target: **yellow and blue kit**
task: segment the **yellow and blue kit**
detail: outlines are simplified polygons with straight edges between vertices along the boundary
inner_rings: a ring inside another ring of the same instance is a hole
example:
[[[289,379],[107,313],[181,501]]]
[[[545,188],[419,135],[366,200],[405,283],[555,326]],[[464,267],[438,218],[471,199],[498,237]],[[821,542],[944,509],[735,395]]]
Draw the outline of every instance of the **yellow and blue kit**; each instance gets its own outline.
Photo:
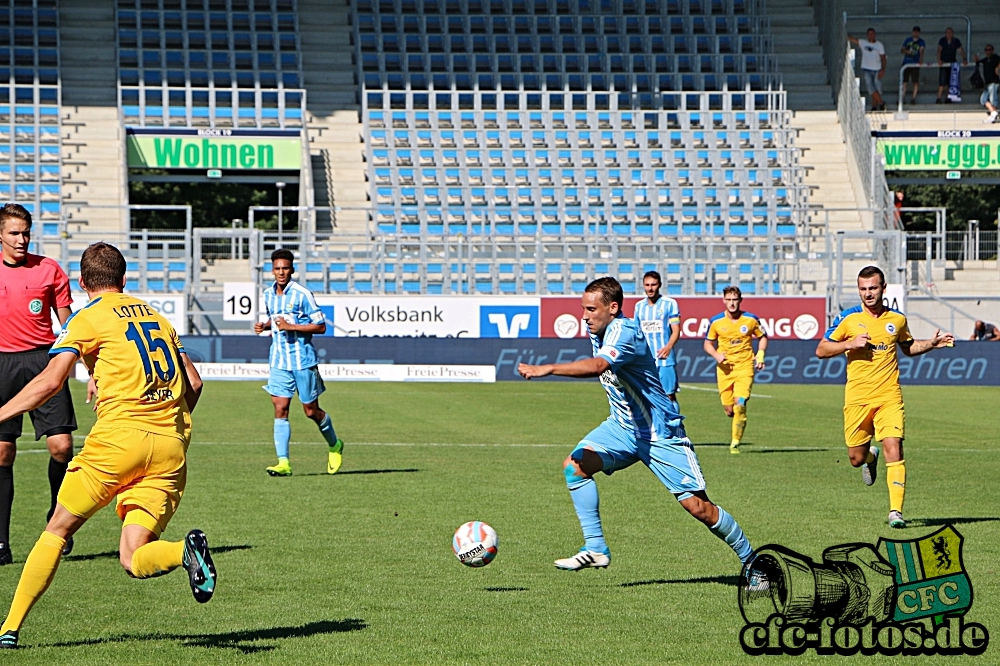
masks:
[[[180,354],[184,351],[177,334],[169,322],[144,301],[122,293],[103,293],[69,318],[49,354],[73,353],[81,358],[94,377],[98,387],[97,420],[80,453],[72,458],[57,501],[76,516],[88,518],[117,497],[117,512],[125,524],[139,524],[159,535],[167,524],[181,499],[186,481],[186,451],[190,440],[191,416],[185,399],[186,373]]]
[[[838,343],[866,333],[869,337],[868,347],[847,352],[847,381],[845,391],[845,441],[849,447],[865,445],[874,438],[880,440],[886,437],[904,438],[904,409],[899,377],[897,345],[907,345],[913,341],[905,316],[896,310],[886,309],[877,318],[859,305],[845,310],[835,319],[825,335],[825,339]]]
[[[731,319],[725,311],[711,318],[706,339],[718,341],[718,351],[726,355],[725,363],[717,365],[717,380],[722,404],[726,406],[734,405],[737,398],[749,399],[754,379],[754,359],[752,340],[766,336],[757,317],[745,311],[736,319]]]

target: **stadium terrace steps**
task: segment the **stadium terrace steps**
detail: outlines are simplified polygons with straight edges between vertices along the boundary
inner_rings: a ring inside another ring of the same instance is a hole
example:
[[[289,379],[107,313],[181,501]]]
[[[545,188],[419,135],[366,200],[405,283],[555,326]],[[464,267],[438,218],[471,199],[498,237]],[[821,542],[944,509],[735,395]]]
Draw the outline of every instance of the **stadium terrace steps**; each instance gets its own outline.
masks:
[[[88,207],[93,206],[116,206],[128,200],[125,181],[123,139],[117,111],[117,60],[115,46],[114,4],[109,0],[60,0],[61,83],[62,87],[62,187],[64,215],[70,222],[69,231],[77,231],[82,229],[116,231],[125,229],[127,217],[122,209]]]
[[[788,92],[788,108],[794,110],[818,110],[835,108],[832,91],[829,85],[817,28],[810,0],[771,0],[766,5],[766,12],[769,17],[775,53],[785,88]]]
[[[331,3],[320,0],[298,0],[300,38],[302,45],[302,67],[307,96],[307,125],[316,194],[316,205],[333,205],[351,210],[339,210],[336,215],[336,233],[365,233],[368,215],[361,208],[369,206],[361,140],[362,132],[352,56],[350,13],[348,5],[342,2]],[[328,216],[317,215],[317,233],[324,234],[333,230]],[[321,163],[324,171],[317,172]]]
[[[819,212],[823,209],[855,209],[864,206],[864,198],[854,186],[849,159],[847,147],[835,111],[798,111],[794,112],[792,125],[799,129],[797,144],[802,151],[801,163],[807,168],[805,183],[810,189],[809,202],[812,209],[808,226],[809,244],[812,251],[825,251],[826,223],[829,219],[829,232],[846,231],[860,231],[870,226],[856,210]],[[801,277],[806,288],[815,285],[816,293],[825,293],[827,269],[824,263],[819,261],[803,261],[800,266]],[[865,243],[861,241],[854,243],[849,241],[844,243],[846,251],[865,251]]]

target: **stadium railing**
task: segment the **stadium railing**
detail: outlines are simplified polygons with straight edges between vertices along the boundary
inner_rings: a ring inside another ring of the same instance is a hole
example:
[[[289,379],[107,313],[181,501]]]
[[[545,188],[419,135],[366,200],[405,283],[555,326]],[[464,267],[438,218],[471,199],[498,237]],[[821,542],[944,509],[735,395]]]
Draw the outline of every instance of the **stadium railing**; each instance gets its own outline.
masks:
[[[853,164],[856,169],[870,207],[877,209],[887,209],[893,204],[886,180],[882,161],[876,153],[871,134],[871,127],[865,112],[865,105],[860,93],[859,82],[854,73],[855,51],[849,48],[845,23],[846,13],[840,0],[815,0],[813,4],[825,61],[837,108],[838,117],[842,126]],[[876,217],[876,223],[894,221],[894,217],[883,215]],[[891,229],[895,226],[882,226],[875,229]]]

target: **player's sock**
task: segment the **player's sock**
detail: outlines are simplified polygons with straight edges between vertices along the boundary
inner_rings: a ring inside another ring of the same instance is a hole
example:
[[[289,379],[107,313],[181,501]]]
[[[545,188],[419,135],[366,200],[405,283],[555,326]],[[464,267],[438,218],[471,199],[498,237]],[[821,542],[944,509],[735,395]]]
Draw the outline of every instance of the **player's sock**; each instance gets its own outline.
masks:
[[[733,443],[738,445],[742,440],[747,421],[746,412],[746,405],[740,398],[733,408],[734,414],[732,424],[732,437]]]
[[[289,448],[291,431],[289,422],[287,418],[284,419],[274,418],[274,439],[276,452],[279,459],[283,459],[287,461],[289,457]]]
[[[68,467],[69,462],[60,462],[50,457],[48,469],[48,478],[50,485],[51,502],[50,503],[49,518],[54,513],[57,502],[57,497]]]
[[[184,541],[173,542],[157,540],[146,544],[134,551],[131,561],[131,572],[134,577],[140,579],[154,577],[168,573],[183,564]]]
[[[753,550],[742,529],[732,516],[725,511],[721,506],[717,506],[719,517],[717,523],[710,528],[711,532],[724,541],[734,550],[743,563],[747,562],[752,555]]]
[[[327,413],[322,421],[318,425],[320,431],[330,447],[335,447],[337,442],[337,437],[329,413]]]
[[[605,541],[599,511],[599,497],[596,483],[592,478],[578,477],[572,467],[567,467],[565,471],[566,479],[577,516],[581,525],[585,541],[585,548],[590,551],[608,554],[609,550]]]
[[[11,630],[18,631],[31,608],[47,589],[53,579],[59,564],[65,540],[45,530],[29,554],[26,561],[7,617],[0,629],[0,634]]]
[[[886,462],[886,479],[889,491],[890,511],[895,511],[902,512],[905,494],[905,484],[906,476],[905,461],[901,460],[896,462]]]
[[[11,510],[14,493],[13,470],[13,466],[0,466],[0,543],[9,543],[9,531]]]
[[[870,464],[875,461],[875,456],[874,452],[870,449],[869,450],[867,456],[863,464]]]

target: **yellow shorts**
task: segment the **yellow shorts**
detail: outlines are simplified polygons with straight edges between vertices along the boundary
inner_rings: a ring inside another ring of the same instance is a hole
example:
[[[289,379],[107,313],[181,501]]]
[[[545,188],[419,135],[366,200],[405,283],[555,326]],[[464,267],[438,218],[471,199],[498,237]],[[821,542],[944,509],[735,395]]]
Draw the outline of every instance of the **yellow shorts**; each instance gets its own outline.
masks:
[[[736,399],[741,397],[748,401],[750,396],[754,380],[753,374],[736,373],[724,374],[717,371],[717,381],[722,405],[727,406],[735,404]]]
[[[892,402],[887,404],[848,405],[844,406],[844,417],[845,439],[847,447],[854,447],[863,445],[875,439],[880,441],[885,438],[904,438],[904,406],[902,402]]]
[[[58,496],[58,502],[75,515],[88,518],[117,497],[116,511],[125,525],[138,524],[160,535],[176,510],[186,485],[186,442],[179,438],[130,428],[96,426],[89,434],[81,451],[70,462]]]

